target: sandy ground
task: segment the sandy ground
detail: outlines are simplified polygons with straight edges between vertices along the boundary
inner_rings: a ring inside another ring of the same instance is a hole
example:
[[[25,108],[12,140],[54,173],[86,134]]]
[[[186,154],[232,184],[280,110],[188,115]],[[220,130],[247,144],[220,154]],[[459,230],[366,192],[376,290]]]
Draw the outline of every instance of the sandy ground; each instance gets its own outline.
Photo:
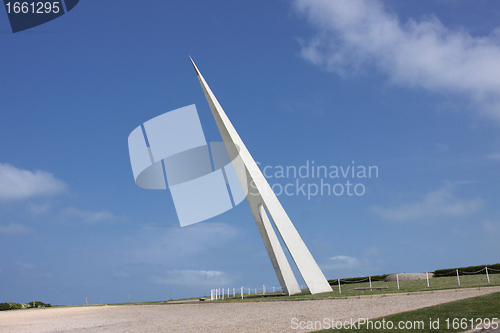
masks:
[[[500,287],[419,293],[407,295],[365,297],[355,298],[296,301],[257,302],[222,303],[204,302],[188,304],[106,306],[68,307],[11,311],[0,312],[0,332],[28,332],[32,333],[43,332],[306,332],[312,329],[292,329],[302,323],[303,327],[307,325],[307,321],[322,321],[326,319],[347,320],[362,318],[374,318],[457,300],[500,291]],[[316,325],[316,329],[325,328]]]

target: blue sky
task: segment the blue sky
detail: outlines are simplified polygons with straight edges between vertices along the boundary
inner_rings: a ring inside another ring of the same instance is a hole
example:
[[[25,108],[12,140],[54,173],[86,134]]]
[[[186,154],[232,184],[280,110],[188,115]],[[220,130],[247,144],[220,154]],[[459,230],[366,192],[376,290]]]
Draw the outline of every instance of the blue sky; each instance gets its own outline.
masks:
[[[436,269],[498,262],[500,227],[500,172],[500,4],[495,1],[343,1],[309,0],[283,1],[81,1],[71,12],[41,26],[12,35],[5,10],[0,12],[0,107],[0,255],[0,302],[37,300],[58,304],[115,302],[154,300],[198,296],[212,288],[278,286],[276,277],[246,202],[208,221],[181,229],[169,191],[144,190],[135,185],[128,155],[127,137],[134,128],[159,114],[195,103],[208,141],[221,140],[188,56],[192,57],[253,156],[264,167],[316,165],[344,167],[377,166],[378,178],[324,178],[330,184],[363,184],[364,195],[279,195],[281,202],[328,279],[386,273],[432,271]],[[321,178],[268,178],[277,190],[291,183],[320,184]]]

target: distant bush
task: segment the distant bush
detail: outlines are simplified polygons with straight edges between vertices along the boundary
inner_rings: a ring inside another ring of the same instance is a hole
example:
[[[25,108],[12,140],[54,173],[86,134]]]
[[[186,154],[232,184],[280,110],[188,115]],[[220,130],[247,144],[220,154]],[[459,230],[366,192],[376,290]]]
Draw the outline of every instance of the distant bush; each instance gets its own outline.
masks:
[[[51,304],[47,304],[42,302],[36,301],[35,302],[23,303],[11,303],[13,302],[7,303],[0,303],[0,311],[12,310],[17,309],[38,308],[52,307],[51,306]]]
[[[486,274],[485,267],[488,267],[488,273],[491,274],[496,274],[500,273],[500,263],[496,263],[498,264],[488,265],[473,266],[454,268],[446,269],[442,269],[434,271],[434,276],[438,277],[439,276],[443,276],[455,274],[457,269],[461,272],[470,273],[479,272],[476,274]]]

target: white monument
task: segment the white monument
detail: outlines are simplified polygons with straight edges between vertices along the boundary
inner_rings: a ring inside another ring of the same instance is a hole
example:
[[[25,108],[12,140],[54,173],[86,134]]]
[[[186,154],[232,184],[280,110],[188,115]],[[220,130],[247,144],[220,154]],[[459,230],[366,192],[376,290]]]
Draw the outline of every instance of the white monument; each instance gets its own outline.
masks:
[[[193,61],[191,60],[218,128],[231,159],[235,160],[239,153],[240,165],[235,165],[235,169],[242,186],[252,190],[246,197],[276,274],[284,292],[289,295],[302,293],[288,261],[271,224],[273,222],[311,293],[313,294],[333,291],[331,287],[276,196],[233,126]]]

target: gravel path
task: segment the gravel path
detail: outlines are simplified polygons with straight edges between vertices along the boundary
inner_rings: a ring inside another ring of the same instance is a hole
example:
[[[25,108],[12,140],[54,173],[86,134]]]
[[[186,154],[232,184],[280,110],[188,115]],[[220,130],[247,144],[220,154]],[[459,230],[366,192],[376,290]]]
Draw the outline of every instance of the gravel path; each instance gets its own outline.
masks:
[[[107,306],[69,307],[10,311],[0,312],[0,332],[28,332],[32,333],[45,332],[305,332],[311,330],[291,329],[303,322],[303,327],[309,321],[322,321],[326,318],[338,320],[355,320],[359,318],[373,318],[495,292],[500,291],[500,287],[417,293],[408,295],[380,296],[373,297],[367,296],[336,299],[297,301],[216,303],[211,302],[191,304]]]

